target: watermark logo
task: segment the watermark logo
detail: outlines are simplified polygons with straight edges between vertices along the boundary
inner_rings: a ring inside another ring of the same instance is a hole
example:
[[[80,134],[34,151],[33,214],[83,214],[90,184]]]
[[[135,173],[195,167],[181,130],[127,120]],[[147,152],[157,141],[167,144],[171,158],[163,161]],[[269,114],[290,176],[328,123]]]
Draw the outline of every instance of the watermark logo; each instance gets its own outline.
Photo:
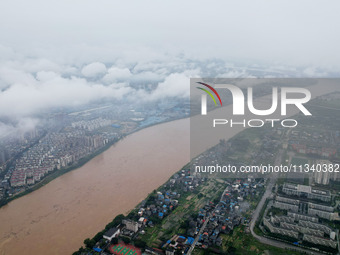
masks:
[[[311,95],[310,91],[304,88],[288,87],[282,87],[281,90],[281,115],[283,116],[287,115],[287,105],[291,104],[296,106],[304,115],[312,115],[305,107],[303,104],[307,103],[311,99]],[[239,88],[234,85],[226,84],[217,84],[214,89],[211,85],[200,82],[196,82],[205,86],[215,93],[219,100],[222,107],[222,102],[219,95],[215,89],[227,89],[231,92],[233,99],[233,115],[245,115],[245,97],[243,91]],[[250,112],[256,115],[260,116],[264,116],[273,114],[276,110],[278,106],[278,87],[272,87],[272,104],[270,108],[265,110],[259,110],[254,107],[253,88],[249,87],[247,90],[247,105]],[[205,93],[201,97],[201,115],[207,115],[207,97]],[[207,90],[200,87],[196,87],[206,92],[213,100],[216,107],[217,105],[216,101],[211,93]],[[289,98],[288,95],[293,93],[297,94],[301,94],[305,97],[299,98]]]
[[[237,86],[230,84],[219,84],[211,85],[201,82],[195,82],[205,87],[195,87],[205,92],[205,93],[201,95],[201,115],[207,115],[207,96],[208,94],[216,106],[218,106],[216,98],[218,99],[221,107],[223,106],[221,97],[219,93],[231,93],[232,97],[232,116],[246,116],[246,109],[251,114],[256,116],[267,117],[276,113],[279,106],[280,110],[279,116],[283,117],[287,116],[287,107],[290,105],[294,107],[306,116],[311,116],[311,114],[304,104],[310,101],[311,97],[311,94],[309,90],[305,88],[293,87],[273,87],[270,96],[269,94],[270,105],[265,109],[258,109],[254,103],[255,99],[253,89],[253,87],[247,87],[244,91]],[[224,125],[230,123],[232,127],[234,124],[241,124],[245,127],[262,127],[266,122],[270,122],[274,128],[274,122],[281,120],[277,118],[273,119],[246,119],[246,117],[240,123],[232,119],[229,120],[225,119],[213,119],[213,127],[220,125]],[[284,127],[294,127],[298,124],[296,120],[292,119],[283,119],[280,124]],[[246,96],[244,92],[246,90]]]
[[[207,96],[206,94],[202,94],[201,99],[201,113],[202,115],[206,115],[207,113]],[[197,82],[197,83],[202,85],[208,88],[216,95],[219,100],[221,106],[222,106],[222,102],[220,96],[215,89],[211,86],[205,83],[201,82]],[[196,87],[199,89],[207,93],[213,100],[215,104],[216,107],[217,105],[217,103],[214,97],[211,92],[206,89],[200,87]]]

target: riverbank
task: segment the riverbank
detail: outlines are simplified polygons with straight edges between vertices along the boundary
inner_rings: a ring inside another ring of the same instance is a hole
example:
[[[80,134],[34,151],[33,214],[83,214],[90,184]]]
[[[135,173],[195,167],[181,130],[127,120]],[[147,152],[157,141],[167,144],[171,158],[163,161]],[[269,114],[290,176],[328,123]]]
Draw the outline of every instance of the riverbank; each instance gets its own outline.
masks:
[[[185,116],[181,118],[171,118],[167,120],[162,122],[156,123],[133,130],[133,131],[123,135],[117,139],[114,140],[110,143],[101,148],[90,155],[80,159],[77,163],[68,167],[57,170],[55,170],[50,173],[42,180],[36,184],[33,185],[24,191],[16,194],[11,197],[9,197],[5,200],[0,200],[0,208],[6,205],[12,201],[28,194],[39,189],[55,179],[73,170],[75,170],[81,167],[94,158],[107,150],[112,146],[113,146],[118,142],[128,136],[132,134],[147,128],[157,125],[169,122],[186,118]],[[28,150],[29,148],[25,149]]]
[[[118,214],[125,213],[133,208],[151,192],[165,182],[173,174],[190,160],[189,153],[189,119],[182,119],[148,127],[123,138],[108,149],[91,160],[81,167],[62,175],[33,192],[14,200],[0,209],[0,220],[2,224],[0,231],[0,254],[10,255],[24,253],[28,255],[33,254],[69,254],[78,249],[82,244],[84,239],[99,231]],[[51,253],[50,247],[54,247],[54,253]]]
[[[55,179],[73,170],[80,168],[92,159],[105,151],[115,144],[118,140],[115,141],[106,145],[92,154],[81,159],[75,164],[66,168],[63,168],[59,170],[55,170],[48,174],[43,180],[36,184],[30,187],[26,190],[15,195],[9,198],[2,203],[0,203],[0,208],[6,205],[10,202],[16,199],[24,196],[44,186]]]
[[[190,161],[190,147],[189,138],[190,134],[189,119],[182,119],[145,128],[126,137],[104,152],[94,158],[81,167],[60,176],[34,192],[14,200],[5,207],[0,208],[0,251],[0,255],[33,254],[69,254],[76,250],[83,244],[83,240],[99,231],[117,215],[125,213],[142,201],[148,194],[161,185],[184,165]],[[210,139],[196,147],[197,153],[201,153],[219,142]],[[229,139],[234,135],[226,131],[224,139]],[[324,87],[319,94],[324,94],[328,92]]]

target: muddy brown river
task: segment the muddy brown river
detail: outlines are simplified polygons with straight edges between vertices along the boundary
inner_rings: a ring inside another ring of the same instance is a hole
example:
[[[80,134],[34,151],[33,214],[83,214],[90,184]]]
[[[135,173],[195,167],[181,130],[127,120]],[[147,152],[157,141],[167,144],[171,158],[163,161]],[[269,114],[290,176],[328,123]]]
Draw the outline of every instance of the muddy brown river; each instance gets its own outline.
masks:
[[[0,254],[12,255],[23,254],[27,255],[40,254],[70,254],[81,246],[84,239],[90,237],[103,229],[117,214],[125,213],[131,209],[151,192],[162,184],[174,173],[189,161],[189,121],[185,119],[166,123],[148,128],[135,133],[118,142],[112,147],[83,166],[56,179],[40,189],[13,201],[0,209]]]
[[[84,239],[88,237],[92,237],[118,214],[127,212],[133,208],[151,192],[162,184],[173,174],[189,161],[189,119],[183,119],[150,127],[132,134],[117,143],[109,149],[93,159],[83,166],[56,179],[38,190],[11,202],[0,209],[0,254],[12,255],[23,254],[27,255],[48,254],[70,254],[81,246]],[[199,153],[219,142],[210,139],[199,148],[195,148]],[[332,91],[324,88],[315,91],[314,96],[324,94]],[[226,138],[230,138],[236,133],[226,133]]]

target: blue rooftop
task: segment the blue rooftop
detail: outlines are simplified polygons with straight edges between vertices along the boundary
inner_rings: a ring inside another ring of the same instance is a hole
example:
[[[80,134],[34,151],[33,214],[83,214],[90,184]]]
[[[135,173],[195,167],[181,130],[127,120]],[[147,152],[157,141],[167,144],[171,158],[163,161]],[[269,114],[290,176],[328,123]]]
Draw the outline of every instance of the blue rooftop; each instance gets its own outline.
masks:
[[[191,245],[194,241],[194,238],[190,237],[188,237],[186,243],[187,244]]]

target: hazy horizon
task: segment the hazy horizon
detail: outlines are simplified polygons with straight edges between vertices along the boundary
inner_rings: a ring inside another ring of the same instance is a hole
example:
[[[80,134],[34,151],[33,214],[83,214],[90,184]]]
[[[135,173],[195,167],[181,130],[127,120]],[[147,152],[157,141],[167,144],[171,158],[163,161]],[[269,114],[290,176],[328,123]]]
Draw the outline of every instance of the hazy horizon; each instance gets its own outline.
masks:
[[[297,2],[277,1],[273,2],[263,1],[177,1],[165,2],[149,1],[66,1],[50,2],[34,0],[35,1],[1,1],[0,6],[0,55],[0,131],[14,128],[1,120],[6,119],[11,120],[15,128],[38,112],[56,107],[67,107],[87,104],[91,102],[106,99],[123,100],[153,100],[167,97],[172,98],[187,98],[189,94],[189,78],[194,77],[332,77],[339,76],[339,53],[337,48],[340,43],[340,36],[335,31],[339,30],[340,18],[337,12],[340,3],[336,1],[301,1]],[[137,88],[134,84],[143,84],[142,88]],[[149,85],[154,85],[153,89],[144,89]],[[249,71],[258,70],[259,74]]]

